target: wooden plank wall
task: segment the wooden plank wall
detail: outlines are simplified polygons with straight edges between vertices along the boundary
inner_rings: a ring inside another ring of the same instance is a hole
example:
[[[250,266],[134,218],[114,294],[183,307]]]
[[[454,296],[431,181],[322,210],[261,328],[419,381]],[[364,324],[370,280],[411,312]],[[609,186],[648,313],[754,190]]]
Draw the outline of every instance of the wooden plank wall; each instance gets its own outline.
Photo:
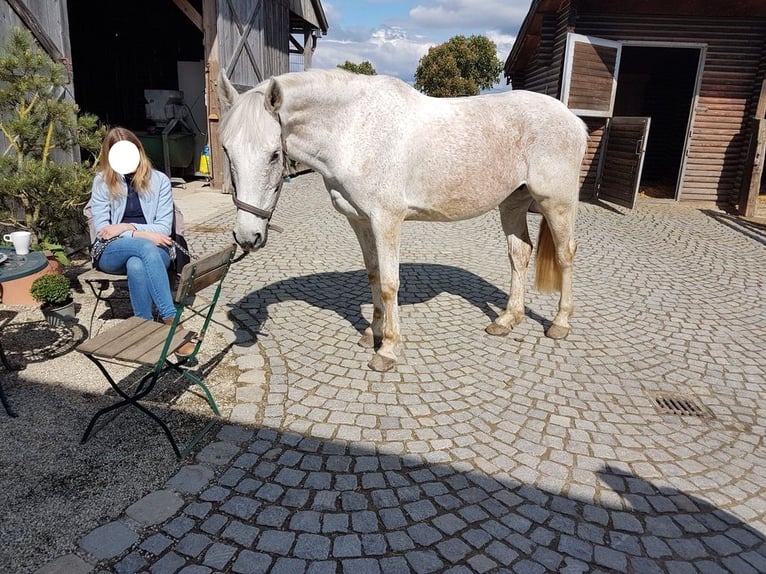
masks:
[[[263,22],[264,30],[262,49],[262,69],[267,77],[289,72],[289,53],[290,17],[289,4],[287,0],[272,0],[267,3],[266,17]]]
[[[623,17],[579,14],[576,25],[577,33],[615,40],[669,42],[706,43],[708,47],[687,163],[679,200],[714,202],[724,205],[735,205],[739,198],[741,171],[747,150],[750,127],[746,111],[751,104],[762,55],[766,47],[766,19],[718,19],[651,17]]]
[[[523,73],[516,74],[512,83],[513,89],[520,89],[533,91],[553,96],[558,98],[560,94],[561,79],[563,60],[566,44],[566,29],[568,14],[565,10],[555,14],[545,14],[541,31],[541,40],[537,50],[529,65],[524,69]]]
[[[75,100],[74,88],[72,81],[72,61],[66,0],[24,0],[24,4],[40,28],[64,59],[61,63],[65,65],[69,72],[69,83],[65,86],[63,97],[70,100]],[[0,49],[4,48],[6,43],[15,27],[27,28],[12,7],[10,3],[5,0],[0,0]],[[68,162],[76,158],[76,150],[65,152],[58,150],[54,150],[54,160]],[[1,149],[5,150],[7,146],[7,141],[1,133],[0,142]],[[42,46],[38,44],[40,50],[45,51]]]

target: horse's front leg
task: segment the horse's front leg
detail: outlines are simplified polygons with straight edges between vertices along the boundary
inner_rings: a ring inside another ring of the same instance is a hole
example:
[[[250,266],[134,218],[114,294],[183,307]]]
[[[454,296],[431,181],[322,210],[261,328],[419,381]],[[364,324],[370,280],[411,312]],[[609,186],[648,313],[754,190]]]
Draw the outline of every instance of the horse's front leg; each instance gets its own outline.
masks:
[[[382,307],[382,339],[381,344],[376,353],[367,365],[374,371],[387,371],[394,367],[401,345],[400,327],[398,310],[399,264],[400,237],[402,221],[393,219],[382,221],[378,220],[371,225],[378,258],[379,284]]]
[[[527,223],[527,210],[531,202],[531,197],[526,189],[518,189],[499,206],[502,228],[506,236],[511,269],[510,292],[506,307],[495,320],[484,330],[489,334],[499,336],[507,336],[512,329],[522,321],[525,315],[525,290],[527,271],[532,251],[532,245],[529,235]]]
[[[365,330],[359,342],[361,347],[372,349],[381,343],[383,336],[383,316],[384,312],[380,292],[380,280],[377,250],[369,221],[348,217],[348,221],[355,233],[361,249],[371,291],[373,310],[373,314],[370,324]]]

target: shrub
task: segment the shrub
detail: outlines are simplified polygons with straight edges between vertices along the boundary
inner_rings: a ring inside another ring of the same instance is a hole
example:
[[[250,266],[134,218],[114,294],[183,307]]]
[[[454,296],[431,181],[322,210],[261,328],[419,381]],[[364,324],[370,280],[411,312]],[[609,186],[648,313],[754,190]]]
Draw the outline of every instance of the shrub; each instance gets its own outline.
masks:
[[[67,302],[71,299],[71,286],[70,281],[66,276],[59,274],[47,273],[34,280],[30,289],[33,298],[39,302],[46,304],[55,305]]]
[[[65,68],[36,48],[31,34],[25,29],[15,27],[0,58],[0,130],[6,141],[1,143],[6,152],[0,156],[0,226],[32,231],[35,244],[65,244],[74,237],[86,231],[81,211],[87,200],[94,173],[93,166],[104,131],[95,116],[87,114],[79,115],[79,109],[75,103],[63,96],[67,82]],[[81,162],[83,150],[91,157]]]

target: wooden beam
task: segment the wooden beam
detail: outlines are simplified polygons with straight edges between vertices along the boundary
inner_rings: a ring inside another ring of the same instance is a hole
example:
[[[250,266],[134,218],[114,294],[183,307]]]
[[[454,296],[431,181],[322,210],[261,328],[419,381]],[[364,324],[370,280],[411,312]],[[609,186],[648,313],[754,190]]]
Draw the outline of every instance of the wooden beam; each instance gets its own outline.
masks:
[[[764,170],[764,160],[766,157],[766,119],[755,119],[753,122],[753,131],[750,143],[750,147],[744,171],[746,176],[743,180],[743,184],[741,197],[740,214],[749,217],[755,217],[757,209],[757,202],[760,191],[760,185]]]
[[[203,31],[203,18],[195,8],[189,4],[188,0],[172,0],[173,2],[190,21],[196,26],[198,30]]]
[[[755,216],[757,208],[757,200],[760,193],[761,181],[764,169],[764,162],[766,154],[766,80],[763,80],[758,100],[756,106],[755,116],[752,122],[751,135],[748,152],[744,166],[744,174],[740,193],[739,210],[740,214],[749,217]]]
[[[212,189],[223,190],[223,152],[220,140],[220,124],[221,108],[218,96],[217,84],[219,68],[219,54],[217,36],[217,19],[218,9],[217,0],[203,0],[203,27],[205,52],[207,123],[208,144],[211,156],[209,169],[211,178],[210,184]]]
[[[71,79],[71,64],[62,53],[54,42],[46,32],[35,16],[24,3],[23,0],[7,0],[10,6],[49,56],[53,60],[64,65],[68,75],[68,79]]]

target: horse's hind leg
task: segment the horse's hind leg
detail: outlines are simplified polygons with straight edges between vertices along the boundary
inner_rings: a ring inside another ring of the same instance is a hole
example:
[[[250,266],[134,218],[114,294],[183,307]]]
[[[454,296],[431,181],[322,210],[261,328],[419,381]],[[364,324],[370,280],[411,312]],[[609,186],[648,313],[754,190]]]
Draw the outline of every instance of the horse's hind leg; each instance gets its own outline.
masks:
[[[382,339],[383,309],[380,291],[380,282],[379,265],[377,251],[369,222],[348,217],[348,221],[355,233],[361,249],[371,291],[373,310],[373,314],[370,324],[365,330],[359,342],[360,346],[371,349],[380,344]]]
[[[531,197],[525,186],[518,189],[500,204],[499,209],[502,227],[506,236],[511,269],[510,292],[506,308],[485,330],[488,334],[500,336],[508,335],[513,327],[519,324],[524,319],[525,303],[525,292],[526,276],[532,250],[532,246],[527,225],[527,211],[532,201]]]
[[[540,291],[560,290],[558,311],[546,334],[549,338],[558,339],[565,338],[570,332],[569,318],[574,311],[573,288],[573,265],[576,248],[574,236],[574,227],[577,205],[576,201],[555,202],[551,200],[538,201],[546,225],[541,224],[541,236],[538,244],[537,267],[538,271],[537,286]],[[547,269],[556,277],[543,277],[541,271]]]

